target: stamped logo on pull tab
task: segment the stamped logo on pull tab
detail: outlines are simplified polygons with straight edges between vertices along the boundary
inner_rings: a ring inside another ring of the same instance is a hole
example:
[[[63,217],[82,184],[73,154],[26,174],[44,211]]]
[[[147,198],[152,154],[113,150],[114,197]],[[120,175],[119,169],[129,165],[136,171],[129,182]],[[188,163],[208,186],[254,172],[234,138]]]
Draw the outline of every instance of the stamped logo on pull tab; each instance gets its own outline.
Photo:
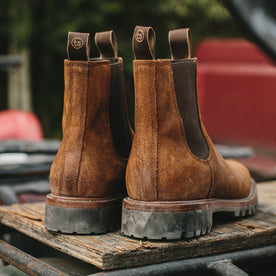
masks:
[[[144,34],[142,30],[141,29],[136,32],[136,37],[135,37],[137,42],[142,42],[144,38]]]
[[[81,38],[77,37],[75,37],[71,42],[72,47],[78,50],[79,49],[83,46],[83,40]]]

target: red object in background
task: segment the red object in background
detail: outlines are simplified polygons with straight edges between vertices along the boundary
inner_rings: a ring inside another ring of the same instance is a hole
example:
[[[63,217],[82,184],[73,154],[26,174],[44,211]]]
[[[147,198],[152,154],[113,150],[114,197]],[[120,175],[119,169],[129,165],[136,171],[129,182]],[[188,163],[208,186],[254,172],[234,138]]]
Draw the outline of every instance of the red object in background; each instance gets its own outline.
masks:
[[[18,197],[18,202],[21,203],[28,203],[41,202],[45,202],[47,194],[37,194],[28,193],[24,194],[20,194]],[[0,202],[0,206],[2,206],[3,205],[1,201]]]
[[[199,103],[203,121],[210,136],[217,142],[222,143],[243,144],[260,147],[276,149],[276,67],[261,51],[258,47],[248,41],[240,40],[208,40],[204,41],[198,46],[196,55],[199,61],[198,70],[198,81]]]
[[[38,141],[43,139],[43,133],[41,125],[36,115],[30,112],[18,110],[6,110],[0,112],[0,140],[13,139],[17,139],[29,141]]]
[[[46,194],[34,194],[29,193],[25,194],[22,194],[18,196],[19,203],[26,203],[41,202],[45,202],[46,198]]]

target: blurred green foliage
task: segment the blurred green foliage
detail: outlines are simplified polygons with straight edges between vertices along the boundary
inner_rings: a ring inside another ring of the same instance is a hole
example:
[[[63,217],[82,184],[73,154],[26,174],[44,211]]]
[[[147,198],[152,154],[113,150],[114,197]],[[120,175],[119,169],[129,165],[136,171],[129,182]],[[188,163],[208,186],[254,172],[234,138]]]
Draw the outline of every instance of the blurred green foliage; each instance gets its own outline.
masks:
[[[31,56],[31,82],[34,111],[39,117],[42,123],[44,131],[46,137],[61,138],[61,122],[63,102],[63,61],[66,56],[67,31],[91,32],[92,39],[95,32],[113,29],[117,36],[119,56],[124,58],[126,81],[130,101],[133,105],[132,76],[132,61],[133,57],[131,44],[133,28],[137,25],[150,25],[155,29],[157,38],[156,45],[156,58],[169,58],[169,48],[167,39],[169,30],[177,28],[190,27],[192,32],[193,45],[197,45],[198,41],[206,37],[234,37],[240,35],[238,28],[228,12],[217,0],[141,0],[137,1],[117,0],[46,0],[42,1],[32,0],[11,0],[7,1],[1,0],[0,18],[1,22],[0,27],[0,54],[7,54],[11,43],[18,48],[29,48]],[[92,44],[91,51],[91,57],[98,55],[96,48]],[[1,92],[5,84],[0,84]],[[130,114],[133,114],[133,108],[130,108]]]

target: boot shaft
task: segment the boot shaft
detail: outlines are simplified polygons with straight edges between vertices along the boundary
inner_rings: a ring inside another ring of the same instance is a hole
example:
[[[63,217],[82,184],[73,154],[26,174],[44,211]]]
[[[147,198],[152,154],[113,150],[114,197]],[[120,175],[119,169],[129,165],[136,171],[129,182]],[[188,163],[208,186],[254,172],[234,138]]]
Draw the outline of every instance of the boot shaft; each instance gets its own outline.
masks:
[[[138,27],[134,35],[134,42],[133,42],[135,54],[139,59],[151,59],[153,62],[144,63],[144,66],[155,67],[152,73],[147,72],[146,74],[140,70],[136,70],[137,66],[141,66],[141,61],[137,60],[134,61],[134,77],[141,78],[142,82],[142,86],[147,82],[147,74],[148,74],[155,86],[155,91],[156,97],[165,97],[161,91],[172,90],[177,103],[178,111],[181,117],[183,124],[186,141],[192,153],[199,158],[203,159],[207,159],[209,154],[209,148],[203,133],[198,104],[197,85],[197,58],[191,58],[190,49],[190,34],[189,29],[182,29],[171,31],[169,33],[169,40],[172,56],[172,60],[154,60],[154,44],[152,36],[149,28],[148,39],[148,50],[141,50],[143,49],[147,49],[147,45],[145,45],[136,38],[144,31],[147,36],[147,30],[143,29],[143,27]],[[140,80],[135,81],[137,94],[145,94],[150,90],[145,88],[143,92],[138,86],[141,82]],[[170,84],[171,88],[162,89],[166,84],[162,82],[166,81],[167,79]],[[164,109],[161,101],[158,110]],[[171,101],[168,99],[163,98],[164,102]],[[170,80],[171,76],[172,74],[174,79]],[[166,120],[166,118],[161,118],[161,120]],[[143,44],[139,46],[139,42]],[[147,95],[143,95],[143,97],[147,97]],[[141,107],[136,106],[140,110]]]
[[[189,57],[183,59],[163,60],[145,59],[151,51],[139,49],[137,56],[142,60],[135,59],[134,64],[135,100],[135,135],[127,169],[126,179],[128,192],[131,198],[143,200],[166,200],[172,198],[176,200],[182,200],[192,198],[203,198],[208,196],[211,183],[211,172],[207,161],[209,154],[209,146],[203,133],[198,106],[197,95],[196,60]],[[137,33],[144,30],[137,26],[134,35],[134,52],[137,44]],[[175,45],[171,42],[171,46],[174,51],[180,44]],[[190,184],[196,182],[201,184],[194,186]],[[144,37],[147,38],[147,32],[144,31]],[[187,40],[179,42],[187,44]]]
[[[50,176],[51,192],[56,195],[80,197],[103,197],[113,195],[122,191],[126,161],[131,147],[131,135],[126,113],[125,98],[123,82],[123,75],[122,58],[117,58],[116,49],[116,41],[108,39],[114,37],[113,31],[96,34],[95,38],[101,55],[98,59],[88,59],[88,50],[78,49],[78,44],[89,48],[88,40],[77,43],[79,39],[84,39],[79,33],[69,33],[68,46],[69,59],[64,62],[65,89],[64,94],[64,108],[62,124],[63,134],[63,139],[59,150],[52,166]],[[72,49],[76,41],[77,49]],[[113,54],[107,47],[111,47]],[[71,60],[76,58],[81,60]]]
[[[134,63],[135,98],[136,102],[135,109],[135,134],[126,174],[126,181],[128,193],[131,198],[144,201],[191,200],[213,197],[241,198],[249,194],[250,186],[250,175],[247,169],[236,162],[229,161],[225,162],[214,146],[201,121],[197,95],[197,60],[190,57],[190,41],[188,28],[171,31],[169,37],[172,55],[172,60],[154,60],[154,47],[152,31],[143,27],[137,26],[134,32],[133,42],[136,59]],[[233,184],[241,182],[245,179],[247,180],[237,190]]]

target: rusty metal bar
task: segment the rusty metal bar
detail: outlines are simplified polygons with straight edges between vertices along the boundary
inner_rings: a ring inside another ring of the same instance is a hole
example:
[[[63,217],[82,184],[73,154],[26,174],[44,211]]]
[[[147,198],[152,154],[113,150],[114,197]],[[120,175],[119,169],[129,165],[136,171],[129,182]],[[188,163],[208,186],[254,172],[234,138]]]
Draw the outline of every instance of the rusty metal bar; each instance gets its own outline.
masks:
[[[18,153],[37,154],[54,155],[56,154],[58,150],[60,145],[60,141],[58,140],[47,140],[32,142],[33,141],[13,140],[3,140],[5,141],[0,141],[0,153]]]
[[[133,268],[116,270],[109,272],[103,272],[92,274],[89,276],[96,275],[121,276],[154,275],[177,275],[185,273],[189,274],[190,273],[202,273],[208,271],[213,271],[217,273],[217,275],[231,276],[232,275],[248,275],[236,266],[235,267],[235,271],[240,274],[233,274],[234,264],[240,265],[248,262],[257,263],[267,262],[269,260],[276,259],[276,245],[272,245],[270,246],[240,251],[211,256],[204,257],[200,257],[189,259],[171,262],[156,264]],[[225,265],[221,264],[225,261]]]
[[[223,261],[219,261],[209,264],[207,268],[211,271],[215,273],[215,275],[222,276],[247,276],[249,275],[235,265],[230,261],[225,260]]]
[[[3,260],[16,267],[22,271],[30,275],[53,276],[65,276],[67,275],[63,273],[51,266],[42,261],[37,259],[22,251],[1,240],[0,241],[0,256]]]

